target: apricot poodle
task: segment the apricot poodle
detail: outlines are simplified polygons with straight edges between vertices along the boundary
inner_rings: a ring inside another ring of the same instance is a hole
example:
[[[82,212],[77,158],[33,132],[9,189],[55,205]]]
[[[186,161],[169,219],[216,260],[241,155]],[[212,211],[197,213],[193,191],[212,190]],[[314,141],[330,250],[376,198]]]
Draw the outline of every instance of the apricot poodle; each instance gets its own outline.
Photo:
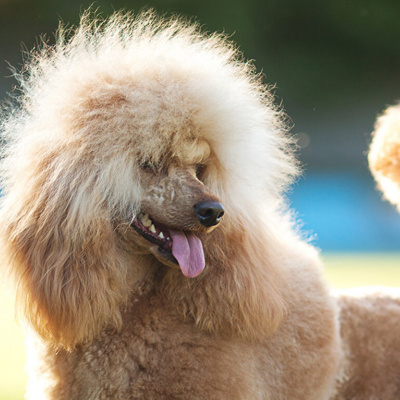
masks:
[[[388,200],[397,205],[400,211],[400,104],[387,108],[383,114],[378,118],[376,123],[369,155],[369,162],[371,170],[380,188]]]
[[[2,115],[2,130],[5,140],[2,168],[3,193],[0,230],[2,264],[15,280],[19,307],[29,324],[28,366],[30,373],[27,398],[60,400],[135,399],[266,399],[270,400],[357,399],[393,399],[399,397],[400,348],[399,339],[400,303],[396,296],[344,294],[334,298],[326,287],[317,251],[299,236],[282,194],[297,172],[291,140],[284,125],[284,116],[250,63],[244,61],[236,48],[221,35],[207,35],[177,19],[166,21],[147,13],[136,18],[118,13],[106,21],[97,21],[86,13],[75,32],[60,30],[57,44],[32,53],[22,73],[17,75],[22,90],[17,103]]]

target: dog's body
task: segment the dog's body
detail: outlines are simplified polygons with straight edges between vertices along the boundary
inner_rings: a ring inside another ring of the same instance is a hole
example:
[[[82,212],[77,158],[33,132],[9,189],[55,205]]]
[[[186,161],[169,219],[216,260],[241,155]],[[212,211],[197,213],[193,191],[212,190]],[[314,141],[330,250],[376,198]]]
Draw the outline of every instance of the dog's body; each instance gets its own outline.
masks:
[[[19,303],[35,333],[29,352],[32,375],[28,391],[28,399],[270,399],[391,399],[400,386],[387,374],[370,388],[369,396],[357,394],[365,370],[359,370],[360,347],[352,345],[363,338],[350,314],[363,315],[356,299],[341,297],[341,309],[325,287],[316,251],[296,234],[281,193],[296,172],[288,138],[282,133],[282,116],[272,105],[271,96],[248,64],[238,61],[236,51],[219,37],[204,38],[198,31],[175,22],[166,26],[147,16],[134,21],[118,15],[104,25],[89,24],[86,18],[72,39],[35,55],[28,74],[22,81],[21,110],[11,112],[2,127],[9,145],[3,164],[4,197],[1,214],[1,239],[4,262],[17,281]],[[382,309],[391,322],[398,321],[399,303],[395,299]],[[381,342],[395,354],[400,346],[394,334]],[[371,329],[363,317],[363,329]],[[382,368],[378,362],[369,371]]]
[[[321,310],[310,306],[310,298],[297,299],[299,307],[303,306],[300,313],[295,313],[270,337],[259,343],[252,343],[247,340],[212,336],[198,329],[191,323],[185,323],[175,309],[157,295],[149,293],[128,306],[124,313],[122,330],[118,332],[103,332],[100,338],[69,353],[62,350],[56,354],[52,348],[40,350],[45,356],[42,369],[36,364],[36,376],[31,379],[31,385],[28,389],[29,396],[34,399],[45,387],[48,392],[40,398],[63,399],[279,399],[327,399],[332,390],[333,379],[338,355],[334,349],[337,344],[332,338],[333,325],[331,312],[324,303]],[[30,346],[31,350],[41,348],[37,346]],[[321,296],[327,296],[322,290]]]
[[[399,290],[387,288],[357,288],[336,293],[340,309],[340,318],[339,316],[341,343],[344,352],[337,380],[337,395],[334,400],[365,399],[378,400],[383,399],[387,400],[399,398],[400,394],[400,344],[399,333],[400,305]]]

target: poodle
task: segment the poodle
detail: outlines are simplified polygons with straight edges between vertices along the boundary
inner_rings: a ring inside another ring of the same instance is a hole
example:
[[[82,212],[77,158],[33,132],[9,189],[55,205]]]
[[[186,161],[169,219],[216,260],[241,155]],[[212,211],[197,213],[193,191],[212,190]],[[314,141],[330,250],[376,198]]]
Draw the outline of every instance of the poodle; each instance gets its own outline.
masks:
[[[379,187],[389,201],[396,205],[400,212],[400,104],[387,108],[383,114],[378,118],[376,123],[369,155],[369,163],[371,171],[377,182]]]
[[[399,393],[400,347],[396,332],[400,318],[400,301],[383,295],[333,297],[323,279],[318,252],[298,233],[283,193],[298,172],[293,143],[285,124],[284,113],[273,104],[273,96],[253,67],[223,35],[208,35],[177,18],[166,21],[146,12],[137,17],[119,13],[102,22],[86,13],[75,31],[60,28],[57,43],[32,53],[19,78],[21,93],[16,103],[2,114],[2,133],[5,143],[1,169],[3,190],[0,231],[2,265],[15,281],[19,309],[28,323],[28,399],[68,400],[133,399],[269,399],[273,400],[370,399],[395,399]]]

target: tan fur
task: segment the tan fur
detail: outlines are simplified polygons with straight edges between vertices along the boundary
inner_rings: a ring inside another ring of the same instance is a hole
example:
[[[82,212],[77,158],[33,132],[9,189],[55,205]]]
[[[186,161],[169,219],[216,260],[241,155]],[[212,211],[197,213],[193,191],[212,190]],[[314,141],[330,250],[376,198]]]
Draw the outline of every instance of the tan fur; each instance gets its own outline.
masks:
[[[62,31],[57,45],[33,54],[24,74],[18,76],[22,89],[19,106],[4,114],[2,130],[7,142],[2,167],[4,194],[2,199],[0,233],[3,263],[16,282],[19,306],[33,329],[29,350],[29,399],[85,400],[106,399],[330,399],[346,380],[346,353],[339,336],[337,303],[324,285],[317,252],[296,234],[282,193],[297,171],[281,113],[273,106],[272,97],[248,63],[243,62],[235,48],[220,35],[207,36],[179,21],[162,21],[147,13],[135,19],[128,15],[117,14],[106,22],[93,21],[87,13],[68,41]],[[130,226],[142,210],[169,228],[196,232],[203,244],[206,268],[197,278],[186,278],[175,264]],[[226,212],[220,225],[205,229],[194,214],[194,205],[202,201],[221,201]],[[195,175],[198,164],[203,165],[201,174]]]
[[[395,105],[387,108],[383,114],[378,118],[376,123],[369,155],[369,164],[372,172],[379,186],[386,198],[400,209],[400,105]]]
[[[337,293],[341,307],[340,318],[342,345],[345,356],[341,366],[341,371],[338,377],[338,393],[334,400],[345,400],[349,399],[360,400],[364,399],[377,400],[388,400],[400,398],[400,383],[399,379],[400,363],[400,343],[399,332],[400,310],[400,293],[398,289],[380,288],[360,288],[341,291]]]

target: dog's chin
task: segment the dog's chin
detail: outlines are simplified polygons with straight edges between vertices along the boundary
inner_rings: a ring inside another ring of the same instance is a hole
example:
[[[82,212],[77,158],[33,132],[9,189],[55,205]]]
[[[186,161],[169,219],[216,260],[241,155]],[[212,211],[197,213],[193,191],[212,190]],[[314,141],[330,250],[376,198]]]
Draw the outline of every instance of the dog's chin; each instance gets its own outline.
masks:
[[[155,245],[150,245],[149,248],[150,251],[155,258],[163,264],[171,268],[175,269],[180,270],[180,267],[178,262],[171,252],[160,247]]]

